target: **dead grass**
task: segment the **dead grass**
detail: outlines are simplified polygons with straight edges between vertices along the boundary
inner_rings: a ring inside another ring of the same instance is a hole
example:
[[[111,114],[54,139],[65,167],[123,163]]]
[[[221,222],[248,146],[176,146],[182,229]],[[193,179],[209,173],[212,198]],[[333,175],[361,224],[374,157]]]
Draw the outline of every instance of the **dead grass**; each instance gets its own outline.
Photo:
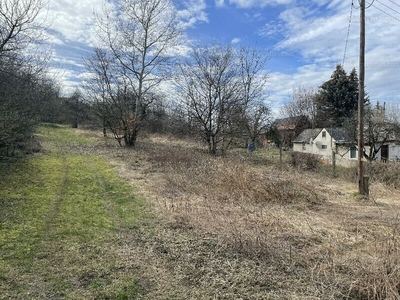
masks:
[[[377,162],[366,163],[366,172],[370,177],[374,181],[383,183],[388,186],[395,189],[400,189],[400,163],[391,162],[387,163],[381,162],[375,161]]]
[[[107,193],[118,198],[110,198],[105,207],[116,217],[114,233],[118,235],[103,248],[96,248],[92,267],[84,269],[79,265],[85,258],[76,261],[68,260],[68,268],[78,274],[79,289],[70,295],[70,299],[83,297],[80,290],[94,289],[97,299],[127,299],[135,294],[140,299],[400,299],[400,270],[399,235],[400,223],[399,190],[381,180],[372,179],[370,200],[356,198],[357,187],[347,170],[337,169],[337,176],[322,168],[306,171],[291,167],[287,163],[282,167],[277,164],[278,158],[272,155],[255,155],[240,149],[232,151],[223,157],[210,157],[201,145],[169,136],[150,136],[139,140],[136,149],[120,148],[113,139],[103,138],[100,132],[85,130],[75,130],[79,142],[65,144],[60,150],[62,155],[89,155],[104,158],[119,170],[119,177],[134,187],[135,195],[146,200],[145,212],[138,223],[126,224],[122,221],[129,218],[134,209],[122,198],[116,196],[122,183],[107,186]],[[109,253],[112,253],[112,268],[104,268],[110,260]],[[65,282],[60,282],[59,290],[65,290]],[[31,281],[31,287],[39,283]],[[53,262],[57,263],[57,252]]]
[[[137,149],[131,150],[110,147],[101,155],[107,155],[120,169],[120,175],[140,189],[142,194],[148,201],[148,210],[155,218],[143,230],[140,241],[127,242],[126,249],[136,248],[135,256],[148,283],[148,299],[400,299],[399,246],[399,191],[374,180],[371,186],[371,196],[369,201],[354,197],[358,188],[349,178],[348,174],[338,174],[335,179],[330,172],[306,172],[285,166],[282,170],[271,157],[253,155],[240,150],[232,152],[224,157],[211,157],[198,145],[168,137],[158,136],[139,141]]]

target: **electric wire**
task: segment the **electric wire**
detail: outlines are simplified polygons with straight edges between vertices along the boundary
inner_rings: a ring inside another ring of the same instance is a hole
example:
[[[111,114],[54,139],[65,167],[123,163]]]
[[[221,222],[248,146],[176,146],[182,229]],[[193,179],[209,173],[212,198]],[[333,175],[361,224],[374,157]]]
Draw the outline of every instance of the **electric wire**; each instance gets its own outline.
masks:
[[[400,7],[400,5],[391,0],[387,0],[390,2],[399,7]]]
[[[350,13],[349,22],[347,33],[347,35],[345,45],[344,53],[342,62],[342,66],[344,67],[346,56],[348,44],[349,37],[351,25],[352,20],[353,8],[354,4],[353,1],[352,1]]]
[[[368,5],[369,4],[365,9],[367,9],[371,7],[375,1],[376,0],[374,0],[370,3],[369,3],[365,1]],[[362,3],[361,5],[361,0],[358,0],[360,7],[361,7]]]
[[[400,12],[399,12],[392,8],[381,2],[377,0],[375,1],[378,3],[379,3],[384,6],[398,14],[400,14]]]
[[[366,9],[370,8],[373,4],[375,1],[376,0],[374,0],[370,3],[372,4],[368,4],[370,5],[366,7]]]
[[[374,5],[374,8],[378,9],[378,10],[387,15],[393,19],[399,21],[400,23],[400,19],[396,17],[393,16],[385,11]],[[372,3],[368,3],[370,4],[372,5]],[[365,2],[367,3],[369,2]]]

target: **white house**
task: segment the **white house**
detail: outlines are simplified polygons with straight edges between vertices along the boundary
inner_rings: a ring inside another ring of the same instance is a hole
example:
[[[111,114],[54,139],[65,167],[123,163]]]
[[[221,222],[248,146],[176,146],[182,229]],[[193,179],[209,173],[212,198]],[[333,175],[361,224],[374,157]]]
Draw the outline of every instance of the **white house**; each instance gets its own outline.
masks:
[[[297,152],[308,153],[318,155],[321,159],[323,161],[327,163],[332,163],[333,152],[335,152],[336,163],[349,166],[357,163],[357,148],[352,143],[347,142],[351,139],[343,128],[318,128],[316,129],[305,129],[293,142],[293,150]]]
[[[383,145],[382,145],[378,153],[378,158],[385,161],[387,160],[390,161],[394,161],[399,162],[400,160],[400,139],[392,139],[388,141]]]
[[[305,129],[293,142],[293,150],[297,152],[308,153],[318,155],[323,162],[332,163],[333,153],[335,156],[336,164],[347,166],[355,165],[358,158],[358,152],[356,143],[354,141],[354,137],[348,134],[344,128],[319,128],[317,129]],[[381,148],[377,154],[376,159],[379,160],[400,161],[400,139],[394,138],[385,143]],[[365,145],[365,150],[368,154],[369,149],[369,145]]]

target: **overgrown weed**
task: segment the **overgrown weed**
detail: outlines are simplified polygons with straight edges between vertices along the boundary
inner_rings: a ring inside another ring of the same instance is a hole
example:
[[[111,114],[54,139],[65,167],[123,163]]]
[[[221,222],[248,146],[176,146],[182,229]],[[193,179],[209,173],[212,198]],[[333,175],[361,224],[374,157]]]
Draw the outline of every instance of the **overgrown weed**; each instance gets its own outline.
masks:
[[[373,161],[375,162],[365,163],[366,172],[370,177],[372,181],[384,183],[386,185],[391,188],[400,189],[400,163],[396,162],[383,162]]]
[[[233,255],[240,260],[249,260],[257,264],[256,270],[269,273],[269,283],[274,289],[264,289],[267,299],[285,299],[292,297],[314,297],[318,299],[395,299],[399,296],[398,247],[386,233],[395,228],[386,221],[393,217],[393,211],[399,207],[390,199],[379,199],[388,205],[378,207],[372,202],[361,202],[350,196],[356,189],[353,170],[337,168],[338,175],[334,177],[330,167],[315,165],[311,168],[294,168],[285,163],[283,167],[279,165],[279,159],[271,159],[267,155],[259,156],[238,150],[223,157],[213,157],[191,145],[153,142],[145,146],[152,149],[148,157],[149,166],[146,171],[149,176],[157,174],[157,188],[152,190],[157,205],[153,206],[165,220],[170,231],[191,235],[200,234],[210,235],[219,246],[221,259],[230,259],[224,255]],[[202,280],[212,272],[220,280],[224,280],[223,269],[219,275],[205,267],[197,280]],[[381,195],[381,191],[373,183],[371,190],[374,195]],[[236,280],[246,280],[246,271],[242,270],[243,274]],[[382,244],[374,244],[379,236]],[[371,245],[375,245],[375,250],[371,252]],[[385,250],[390,243],[391,251]]]

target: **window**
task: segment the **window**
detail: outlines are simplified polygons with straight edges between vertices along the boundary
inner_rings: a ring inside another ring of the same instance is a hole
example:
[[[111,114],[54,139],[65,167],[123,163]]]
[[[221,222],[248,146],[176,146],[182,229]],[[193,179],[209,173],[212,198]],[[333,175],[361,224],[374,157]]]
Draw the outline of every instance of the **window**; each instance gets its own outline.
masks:
[[[357,157],[357,148],[355,146],[351,146],[353,147],[350,147],[350,159],[356,159]]]
[[[326,150],[327,149],[327,145],[322,145],[321,148],[322,150]]]
[[[325,138],[326,138],[326,131],[322,131],[322,137]]]

